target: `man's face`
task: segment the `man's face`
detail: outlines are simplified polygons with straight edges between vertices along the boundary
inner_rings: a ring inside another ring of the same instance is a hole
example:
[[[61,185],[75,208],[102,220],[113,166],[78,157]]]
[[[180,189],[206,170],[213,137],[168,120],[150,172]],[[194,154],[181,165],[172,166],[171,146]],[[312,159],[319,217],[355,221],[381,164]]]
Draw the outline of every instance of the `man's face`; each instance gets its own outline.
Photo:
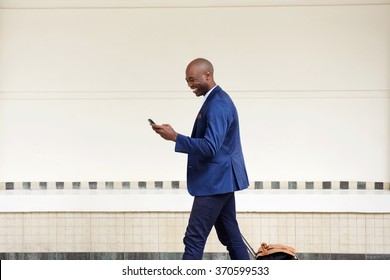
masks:
[[[210,74],[207,70],[206,72],[200,67],[195,66],[197,65],[190,65],[186,70],[186,79],[188,86],[192,89],[196,96],[202,96],[206,94],[209,90],[209,84],[208,79],[210,75]]]

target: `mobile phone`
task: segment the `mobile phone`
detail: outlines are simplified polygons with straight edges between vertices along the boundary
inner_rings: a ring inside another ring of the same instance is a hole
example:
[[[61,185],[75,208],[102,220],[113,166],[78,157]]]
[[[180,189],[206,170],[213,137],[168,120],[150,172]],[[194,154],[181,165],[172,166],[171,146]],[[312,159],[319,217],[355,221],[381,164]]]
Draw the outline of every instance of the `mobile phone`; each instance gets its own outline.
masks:
[[[150,124],[151,125],[156,123],[152,120],[152,119],[148,119],[148,120]]]

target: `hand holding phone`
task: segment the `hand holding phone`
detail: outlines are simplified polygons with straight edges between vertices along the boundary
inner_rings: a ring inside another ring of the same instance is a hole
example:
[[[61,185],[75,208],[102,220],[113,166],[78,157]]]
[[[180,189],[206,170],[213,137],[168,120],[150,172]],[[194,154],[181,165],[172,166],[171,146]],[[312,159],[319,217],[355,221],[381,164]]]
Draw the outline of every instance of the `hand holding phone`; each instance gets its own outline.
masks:
[[[177,134],[169,124],[167,124],[157,125],[152,119],[148,119],[148,121],[152,127],[153,130],[163,138],[166,140],[176,141]]]

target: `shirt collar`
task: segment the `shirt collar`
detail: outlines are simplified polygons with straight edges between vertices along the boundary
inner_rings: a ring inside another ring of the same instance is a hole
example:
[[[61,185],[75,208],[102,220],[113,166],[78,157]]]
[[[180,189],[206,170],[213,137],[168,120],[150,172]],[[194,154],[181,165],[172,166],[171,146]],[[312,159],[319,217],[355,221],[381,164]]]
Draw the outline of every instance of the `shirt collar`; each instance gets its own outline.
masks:
[[[215,86],[208,91],[204,96],[203,103],[204,103],[210,94],[217,86],[216,84]]]

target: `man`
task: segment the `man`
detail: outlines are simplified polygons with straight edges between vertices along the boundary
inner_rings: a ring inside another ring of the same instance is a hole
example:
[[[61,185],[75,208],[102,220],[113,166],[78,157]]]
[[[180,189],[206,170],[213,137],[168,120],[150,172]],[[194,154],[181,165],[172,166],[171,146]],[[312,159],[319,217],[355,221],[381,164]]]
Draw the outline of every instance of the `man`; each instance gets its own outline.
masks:
[[[158,125],[152,124],[152,129],[164,139],[176,142],[174,151],[188,154],[187,179],[187,187],[190,194],[195,197],[184,239],[185,249],[182,259],[202,260],[203,253],[207,238],[214,225],[220,242],[227,247],[231,259],[250,259],[242,238],[236,218],[236,213],[234,192],[247,188],[249,184],[242,151],[240,139],[238,115],[235,106],[229,96],[214,81],[212,64],[207,59],[199,58],[190,62],[186,69],[186,81],[197,97],[204,96],[204,102],[195,121],[191,137],[179,134],[168,124]]]

